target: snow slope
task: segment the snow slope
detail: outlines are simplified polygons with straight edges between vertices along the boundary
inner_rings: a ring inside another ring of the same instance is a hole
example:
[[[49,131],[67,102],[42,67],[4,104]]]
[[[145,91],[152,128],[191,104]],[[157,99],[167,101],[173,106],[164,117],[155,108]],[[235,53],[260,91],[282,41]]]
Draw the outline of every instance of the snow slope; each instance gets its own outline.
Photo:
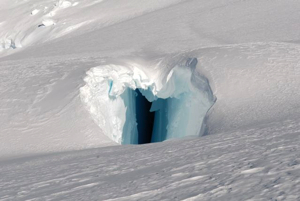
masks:
[[[95,53],[99,56],[109,56],[115,58],[119,56],[138,54],[178,53],[210,46],[216,46],[230,44],[261,42],[299,42],[299,36],[300,28],[297,23],[300,17],[299,8],[299,2],[294,0],[278,0],[271,3],[267,0],[253,0],[249,1],[237,0],[227,0],[223,1],[215,0],[208,1],[202,0],[155,0],[151,1],[143,0],[132,0],[128,1],[116,0],[99,2],[90,0],[85,2],[95,2],[93,6],[81,8],[77,5],[78,11],[72,16],[72,20],[80,19],[85,16],[89,19],[95,19],[95,23],[81,27],[75,31],[64,36],[48,42],[47,45],[38,43],[34,46],[27,49],[27,51],[13,58],[23,58],[43,56],[72,54]],[[60,34],[56,31],[51,32],[49,37],[55,37]],[[62,22],[65,18],[65,16],[58,17]],[[62,11],[68,13],[67,9],[74,9],[68,8]],[[66,24],[62,29],[68,29]],[[8,32],[4,28],[2,32]],[[41,5],[43,1],[39,1]]]
[[[190,140],[171,141],[137,146],[127,145],[73,152],[11,160],[1,161],[0,168],[1,175],[0,180],[0,199],[4,201],[11,200],[113,200],[117,201],[138,200],[169,200],[204,201],[209,200],[213,201],[226,200],[238,201],[245,200],[281,200],[296,201],[300,200],[299,190],[300,186],[300,134],[300,122],[286,121],[285,122],[275,123],[264,129],[258,129],[246,130],[242,132],[224,133],[217,135],[211,135],[196,139]]]
[[[1,179],[0,196],[2,200],[56,200],[90,200],[97,199],[136,200],[144,199],[163,200],[299,200],[299,140],[300,34],[300,2],[292,0],[223,0],[152,0],[102,0],[69,1],[39,0],[0,0],[0,167]],[[85,85],[86,72],[103,65],[119,65],[120,61],[137,62],[143,69],[154,70],[147,64],[170,58],[172,66],[159,66],[155,72],[164,74],[167,68],[173,68],[177,57],[182,58],[196,58],[198,62],[196,71],[207,78],[217,101],[208,114],[206,122],[208,135],[202,138],[137,146],[116,146],[84,151],[74,151],[84,149],[115,145],[94,121],[80,98],[80,88]],[[72,151],[67,153],[21,158],[25,155],[35,155],[63,151]]]
[[[79,88],[84,85],[83,79],[87,70],[104,62],[98,57],[77,58],[69,56],[67,61],[64,57],[24,60],[22,64],[18,61],[5,61],[1,62],[2,69],[1,82],[2,89],[1,102],[2,111],[1,116],[1,155],[4,156],[28,153],[36,153],[95,147],[111,144],[89,115],[79,97]],[[299,45],[288,43],[261,43],[257,44],[231,45],[222,47],[206,48],[186,53],[193,57],[197,57],[199,61],[198,70],[210,79],[210,84],[217,99],[216,103],[210,112],[207,123],[209,134],[247,129],[259,127],[267,127],[269,123],[290,119],[299,119],[299,68]]]
[[[118,64],[119,59],[141,58],[152,63],[157,58],[169,57],[170,53],[184,57],[198,58],[198,70],[208,78],[218,101],[208,117],[208,124],[210,134],[251,127],[292,118],[298,118],[299,59],[298,54],[299,29],[297,25],[300,13],[296,11],[300,6],[297,1],[278,1],[270,3],[269,1],[166,1],[83,1],[78,4],[74,1],[1,1],[1,37],[14,36],[15,41],[27,40],[31,34],[34,40],[20,48],[4,50],[0,53],[3,57],[0,62],[1,70],[1,132],[1,156],[79,149],[106,145],[109,141],[94,123],[79,99],[79,88],[84,85],[85,72],[103,63]],[[68,22],[74,25],[91,19],[95,20],[91,24],[79,27],[74,31],[67,34],[60,34],[69,27]],[[56,25],[45,27],[38,27],[39,23],[50,18],[56,21]],[[30,14],[36,8],[42,11],[34,15]],[[56,15],[48,16],[53,11]],[[46,11],[39,9],[47,7]]]
[[[27,2],[16,0],[3,0],[1,4],[0,24],[1,28],[0,35],[0,52],[2,49],[2,54],[5,55],[13,53],[21,49],[27,48],[29,46],[47,42],[70,34],[75,35],[115,24],[127,20],[154,10],[160,9],[180,1],[178,0],[150,1],[144,1],[143,4],[137,3],[140,1],[132,1],[126,2],[118,0],[110,1],[99,0],[97,1],[93,1],[57,0],[32,0]],[[12,49],[17,49],[13,51]]]
[[[300,115],[300,93],[299,89],[300,83],[300,45],[288,43],[253,43],[248,44],[218,47],[204,49],[194,53],[198,56],[200,65],[207,77],[209,77],[211,86],[217,99],[216,103],[210,112],[208,121],[209,133],[218,133],[228,131],[243,130],[262,126],[266,126],[270,123],[285,121],[289,119],[299,121]]]
[[[83,80],[86,70],[95,65],[93,62],[87,62],[83,59],[75,59],[71,61],[67,61],[63,58],[46,58],[38,60],[30,60],[1,62],[0,87],[1,98],[0,129],[0,147],[1,157],[23,154],[80,149],[91,147],[98,147],[102,145],[112,145],[113,143],[107,138],[101,134],[102,132],[98,126],[94,124],[89,114],[82,105],[79,95],[79,89],[83,84]]]

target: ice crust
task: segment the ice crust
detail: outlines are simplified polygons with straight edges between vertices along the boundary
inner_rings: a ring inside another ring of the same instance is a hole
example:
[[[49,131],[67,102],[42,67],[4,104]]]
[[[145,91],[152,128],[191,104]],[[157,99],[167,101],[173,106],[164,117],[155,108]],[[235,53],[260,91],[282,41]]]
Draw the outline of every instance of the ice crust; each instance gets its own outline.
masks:
[[[127,62],[123,65],[109,64],[93,68],[88,71],[85,79],[86,85],[80,89],[82,101],[84,102],[96,123],[100,126],[104,133],[114,141],[121,144],[138,144],[139,132],[138,134],[136,119],[136,89],[140,90],[141,94],[152,104],[151,111],[155,113],[155,117],[152,138],[152,142],[158,142],[170,139],[188,136],[200,136],[204,134],[205,128],[204,120],[207,112],[211,107],[215,100],[207,79],[196,71],[197,59],[181,58],[178,63],[163,59],[155,62],[155,68],[145,68],[145,61],[143,64],[132,62]],[[147,69],[156,69],[151,71]]]

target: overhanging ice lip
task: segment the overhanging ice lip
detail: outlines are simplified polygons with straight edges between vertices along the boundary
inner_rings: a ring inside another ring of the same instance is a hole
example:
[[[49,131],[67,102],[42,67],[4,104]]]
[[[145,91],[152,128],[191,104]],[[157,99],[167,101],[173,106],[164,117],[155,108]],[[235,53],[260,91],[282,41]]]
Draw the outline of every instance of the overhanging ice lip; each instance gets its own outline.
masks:
[[[100,127],[106,135],[116,142],[122,144],[139,144],[139,139],[146,133],[139,132],[137,124],[138,120],[137,110],[141,110],[136,102],[137,100],[137,89],[149,102],[153,102],[150,111],[155,113],[151,142],[158,142],[170,139],[191,136],[200,136],[204,134],[205,130],[205,118],[208,111],[215,102],[215,98],[210,88],[208,80],[197,72],[196,67],[198,62],[196,58],[181,58],[177,60],[166,58],[153,62],[125,62],[121,65],[111,64],[104,65],[90,69],[84,79],[86,85],[80,89],[80,94],[83,102],[86,105],[94,120]]]

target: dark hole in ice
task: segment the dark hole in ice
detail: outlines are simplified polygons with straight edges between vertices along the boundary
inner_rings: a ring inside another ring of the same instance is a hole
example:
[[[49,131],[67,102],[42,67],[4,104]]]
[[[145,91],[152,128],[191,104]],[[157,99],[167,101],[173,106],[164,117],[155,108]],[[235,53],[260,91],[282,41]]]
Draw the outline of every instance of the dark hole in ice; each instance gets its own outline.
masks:
[[[138,144],[140,144],[151,143],[153,130],[154,122],[154,112],[150,112],[151,107],[152,103],[147,100],[141,93],[139,89],[137,89],[136,91],[135,89],[136,95],[136,102],[135,100],[136,106],[136,116],[138,135]]]
[[[142,94],[147,92],[147,90],[139,89],[133,90],[127,89],[128,94],[132,94],[131,98],[127,99],[123,97],[125,103],[129,108],[134,106],[135,115],[135,119],[133,119],[130,113],[131,109],[128,109],[126,115],[126,121],[125,125],[123,129],[123,140],[122,144],[143,144],[157,142],[161,142],[167,139],[167,132],[168,120],[167,116],[168,106],[168,102],[171,98],[164,99],[158,98],[152,102],[148,101],[146,97]],[[129,126],[129,131],[128,129],[127,123],[131,125],[132,121],[136,121],[136,132],[132,132]]]
[[[197,64],[197,60],[193,59],[187,61],[186,67],[175,68],[168,81],[162,90],[162,93],[154,93],[152,86],[145,88],[134,88],[126,87],[120,97],[124,104],[126,110],[125,117],[121,114],[117,126],[123,126],[121,144],[141,144],[159,142],[167,140],[189,136],[197,136],[205,134],[205,125],[203,124],[207,112],[214,103],[214,98],[206,78],[199,75],[197,73],[193,74],[193,70]],[[110,95],[113,87],[113,80],[108,81]],[[192,84],[192,78],[195,84],[199,87],[197,91]]]
[[[203,76],[196,71],[197,59],[180,59],[178,64],[172,62],[168,65],[168,71],[162,71],[169,74],[164,77],[155,75],[157,82],[151,76],[148,78],[146,73],[136,69],[135,65],[129,67],[114,65],[107,65],[94,68],[89,71],[85,80],[87,84],[80,90],[82,99],[86,104],[96,123],[102,128],[104,133],[114,141],[123,145],[132,144],[141,144],[158,142],[185,137],[200,136],[206,134],[206,115],[208,111],[214,103],[215,99],[209,85],[208,79]],[[175,66],[171,70],[171,64]],[[107,90],[107,95],[103,90]],[[169,58],[165,61],[169,62]]]

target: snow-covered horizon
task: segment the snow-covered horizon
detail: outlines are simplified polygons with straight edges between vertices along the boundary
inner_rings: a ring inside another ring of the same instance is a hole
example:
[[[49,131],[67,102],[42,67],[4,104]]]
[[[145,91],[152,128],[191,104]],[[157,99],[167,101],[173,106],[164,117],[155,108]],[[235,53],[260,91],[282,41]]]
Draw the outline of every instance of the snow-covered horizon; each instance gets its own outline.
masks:
[[[0,183],[0,200],[101,200],[106,199],[129,200],[298,200],[299,179],[300,73],[300,2],[292,0],[269,1],[265,0],[209,0],[83,0],[1,0],[0,7],[0,174],[5,174]],[[152,118],[151,134],[145,142],[168,141],[138,146],[117,144],[136,144],[141,136],[140,129],[149,130],[147,126],[139,128],[148,118]],[[141,101],[152,102],[147,105],[154,114],[140,119],[137,111],[144,107]],[[94,170],[81,172],[83,162]],[[35,167],[40,169],[40,177],[34,174]],[[175,154],[169,160],[169,149]],[[109,175],[101,183],[104,173]],[[223,172],[222,164],[228,164]],[[109,187],[117,191],[108,191]],[[100,179],[93,179],[97,174]],[[151,181],[147,187],[146,180]],[[86,194],[92,197],[81,197]]]

